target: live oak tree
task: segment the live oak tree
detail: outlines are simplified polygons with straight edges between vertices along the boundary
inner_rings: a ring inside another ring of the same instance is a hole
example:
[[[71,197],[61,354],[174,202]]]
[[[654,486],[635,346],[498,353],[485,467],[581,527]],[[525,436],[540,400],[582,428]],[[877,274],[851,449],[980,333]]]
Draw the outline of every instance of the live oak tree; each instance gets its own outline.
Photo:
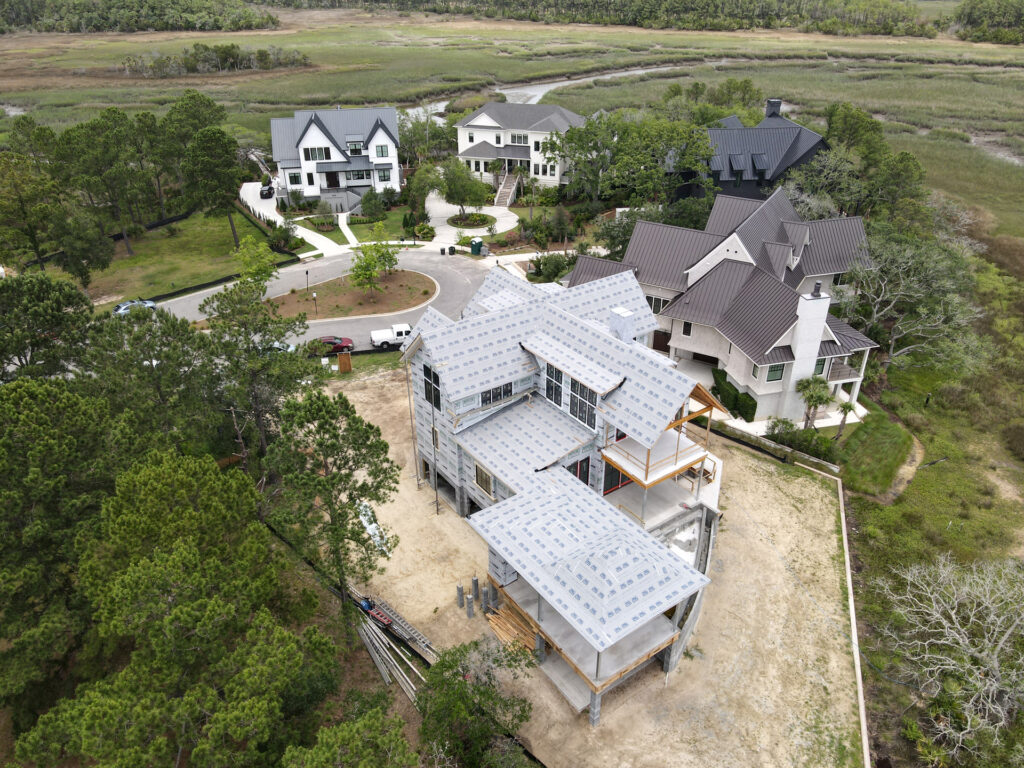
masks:
[[[79,561],[76,538],[97,515],[102,500],[113,491],[115,474],[129,459],[133,436],[112,417],[104,401],[75,394],[63,380],[22,379],[0,386],[0,706],[13,706],[17,725],[24,728],[34,710],[49,705],[49,681],[60,676],[89,623],[87,606],[75,587]]]
[[[198,131],[186,149],[182,165],[182,171],[187,187],[187,195],[194,205],[208,215],[227,215],[236,249],[240,244],[233,217],[234,203],[238,195],[241,173],[237,157],[238,146],[236,141],[219,128],[207,127]]]
[[[443,191],[444,199],[451,204],[459,206],[461,216],[465,216],[465,206],[477,207],[486,204],[490,191],[490,187],[473,177],[472,172],[456,157],[450,157],[440,166],[444,184]]]
[[[310,559],[322,566],[342,591],[350,580],[364,581],[375,572],[381,560],[390,556],[398,541],[376,518],[372,506],[388,501],[398,487],[399,467],[388,457],[388,444],[382,439],[379,428],[361,418],[343,394],[339,393],[333,398],[317,390],[286,402],[281,411],[279,439],[272,448],[269,463],[282,478],[283,494],[272,515],[285,527]]]
[[[86,296],[68,281],[54,279],[45,274],[31,273],[0,280],[0,383],[22,377],[46,377],[65,374],[80,353],[92,314],[92,304]]]
[[[363,244],[363,253],[372,253],[375,257],[379,266],[385,273],[389,274],[397,268],[400,246],[388,242],[387,233],[382,222],[377,222],[371,229],[370,242]]]
[[[377,251],[372,244],[365,244],[359,254],[355,256],[348,278],[352,285],[362,290],[371,296],[376,292],[383,292],[383,288],[380,284],[382,266]]]

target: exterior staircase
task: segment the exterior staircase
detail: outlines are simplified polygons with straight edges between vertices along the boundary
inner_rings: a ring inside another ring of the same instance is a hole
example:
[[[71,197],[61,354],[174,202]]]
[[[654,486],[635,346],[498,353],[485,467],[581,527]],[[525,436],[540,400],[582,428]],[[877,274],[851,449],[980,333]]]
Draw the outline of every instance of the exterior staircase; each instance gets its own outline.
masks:
[[[508,207],[514,201],[517,189],[517,176],[511,173],[507,173],[501,178],[495,198],[495,205],[501,207]]]

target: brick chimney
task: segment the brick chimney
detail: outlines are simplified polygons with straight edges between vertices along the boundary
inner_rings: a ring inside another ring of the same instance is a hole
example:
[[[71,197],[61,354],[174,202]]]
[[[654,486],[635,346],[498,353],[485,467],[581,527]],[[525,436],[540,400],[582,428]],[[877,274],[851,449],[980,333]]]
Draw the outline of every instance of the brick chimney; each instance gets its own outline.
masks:
[[[765,117],[781,116],[782,99],[773,98],[766,100]]]

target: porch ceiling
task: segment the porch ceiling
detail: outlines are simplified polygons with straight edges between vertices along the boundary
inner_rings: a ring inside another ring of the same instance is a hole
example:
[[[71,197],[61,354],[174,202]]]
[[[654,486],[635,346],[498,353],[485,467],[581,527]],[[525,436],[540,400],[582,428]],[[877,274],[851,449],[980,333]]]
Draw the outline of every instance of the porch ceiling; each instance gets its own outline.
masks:
[[[687,468],[698,463],[707,456],[706,447],[689,439],[680,430],[673,429],[663,432],[648,454],[647,449],[634,439],[627,437],[602,449],[603,458],[641,485],[649,487],[675,476]]]

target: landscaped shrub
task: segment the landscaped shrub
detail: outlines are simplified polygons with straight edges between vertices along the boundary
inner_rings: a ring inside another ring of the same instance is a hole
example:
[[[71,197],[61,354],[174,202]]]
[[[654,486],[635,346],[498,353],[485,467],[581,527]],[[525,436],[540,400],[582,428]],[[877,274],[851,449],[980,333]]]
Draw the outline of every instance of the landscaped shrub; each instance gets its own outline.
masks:
[[[748,393],[738,393],[736,400],[736,410],[741,418],[747,422],[752,422],[756,414],[757,404],[756,399]]]
[[[385,207],[380,197],[376,191],[371,188],[364,193],[360,201],[360,208],[363,216],[376,221],[385,218]]]
[[[559,204],[560,200],[560,187],[556,186],[552,187],[546,187],[540,190],[537,195],[538,204],[544,206],[555,206]]]
[[[715,383],[712,391],[731,414],[738,413],[738,401],[740,394],[737,388],[727,380],[726,372],[722,369],[712,369],[712,373]],[[756,401],[753,406],[756,410]]]
[[[349,224],[372,224],[386,219],[386,215],[382,213],[379,217],[373,218],[365,216],[355,215],[349,215]]]
[[[829,436],[819,433],[812,429],[797,429],[795,424],[789,419],[777,418],[771,418],[765,436],[772,441],[817,458],[831,462],[835,461],[836,443]]]
[[[423,240],[432,240],[435,235],[435,231],[433,227],[426,223],[422,223],[417,225],[414,230],[417,237]]]

